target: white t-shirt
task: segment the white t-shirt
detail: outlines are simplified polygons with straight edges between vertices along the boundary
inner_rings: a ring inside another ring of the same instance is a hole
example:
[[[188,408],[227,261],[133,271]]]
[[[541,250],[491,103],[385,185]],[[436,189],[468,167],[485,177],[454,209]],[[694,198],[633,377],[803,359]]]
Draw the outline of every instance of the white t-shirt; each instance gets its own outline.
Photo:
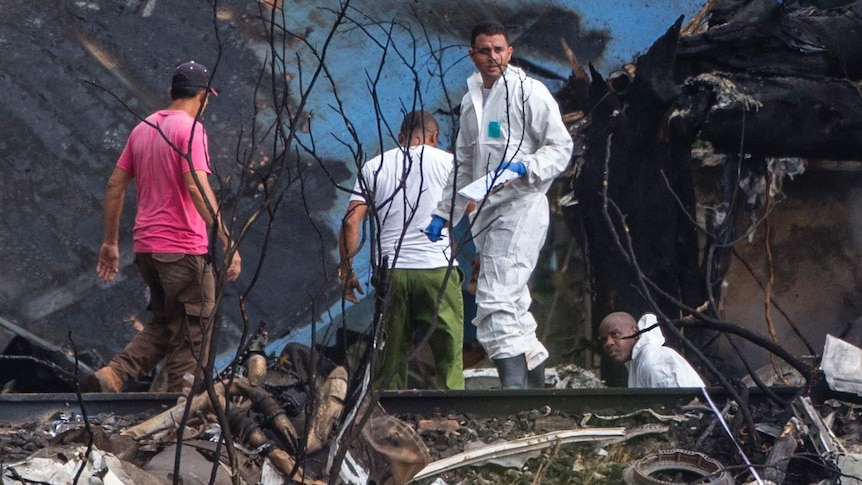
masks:
[[[372,201],[367,213],[373,224],[380,224],[377,229],[381,257],[388,257],[390,267],[405,269],[431,269],[447,267],[451,259],[449,232],[446,228],[440,241],[431,242],[423,232],[440,200],[453,165],[453,154],[427,145],[417,145],[406,150],[402,147],[391,149],[365,163],[356,182],[350,201]]]

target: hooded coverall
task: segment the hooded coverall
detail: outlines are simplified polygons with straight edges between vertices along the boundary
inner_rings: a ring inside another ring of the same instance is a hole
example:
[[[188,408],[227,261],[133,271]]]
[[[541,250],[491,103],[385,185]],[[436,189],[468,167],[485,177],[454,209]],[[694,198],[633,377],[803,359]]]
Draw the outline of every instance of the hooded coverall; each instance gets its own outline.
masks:
[[[639,335],[638,340],[632,350],[632,359],[626,365],[629,371],[628,382],[628,387],[659,388],[682,387],[705,387],[703,380],[687,361],[678,353],[671,348],[664,346],[665,340],[660,327],[656,327],[651,330]],[[656,324],[657,320],[655,315],[649,313],[642,316],[637,324],[638,330],[642,331]]]
[[[476,293],[477,313],[472,323],[477,326],[477,337],[492,360],[524,355],[531,371],[548,358],[548,352],[536,336],[536,322],[529,309],[532,300],[527,284],[545,239],[549,222],[549,208],[546,193],[555,178],[567,168],[574,143],[562,120],[558,105],[546,87],[515,66],[509,66],[492,87],[483,103],[483,82],[478,71],[467,79],[468,90],[461,102],[460,129],[456,144],[456,169],[451,173],[441,201],[434,214],[455,224],[460,218],[468,201],[456,192],[473,181],[494,172],[503,162],[523,162],[528,173],[487,197],[473,212],[471,230],[481,263]]]

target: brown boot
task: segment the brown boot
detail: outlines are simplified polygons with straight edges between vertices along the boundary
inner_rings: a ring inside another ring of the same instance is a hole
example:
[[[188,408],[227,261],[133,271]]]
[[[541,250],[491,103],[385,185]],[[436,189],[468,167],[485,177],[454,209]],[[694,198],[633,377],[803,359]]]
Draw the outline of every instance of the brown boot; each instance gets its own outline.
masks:
[[[119,375],[109,366],[105,366],[100,369],[88,377],[88,386],[90,392],[117,393],[122,392],[123,382]]]

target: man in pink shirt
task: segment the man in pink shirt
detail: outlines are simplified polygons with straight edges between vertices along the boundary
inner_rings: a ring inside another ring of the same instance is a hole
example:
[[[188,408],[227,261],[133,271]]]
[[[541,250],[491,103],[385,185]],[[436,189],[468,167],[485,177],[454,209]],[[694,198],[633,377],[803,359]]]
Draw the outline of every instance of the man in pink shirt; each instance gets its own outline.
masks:
[[[108,364],[89,377],[90,390],[94,392],[121,392],[125,382],[137,380],[151,372],[164,358],[168,392],[179,392],[185,386],[185,374],[201,375],[212,333],[215,304],[215,281],[212,263],[209,257],[208,228],[216,225],[216,232],[226,252],[233,242],[220,217],[217,201],[208,181],[210,171],[206,133],[200,119],[210,97],[218,94],[211,88],[209,70],[201,64],[191,61],[177,66],[172,79],[170,107],[154,113],[134,128],[107,184],[104,211],[104,239],[99,254],[97,273],[106,282],[113,281],[119,269],[119,226],[126,189],[134,179],[137,193],[137,209],[134,228],[134,262],[150,291],[151,321]],[[235,251],[227,264],[226,275],[228,281],[236,280],[241,270],[241,257]]]

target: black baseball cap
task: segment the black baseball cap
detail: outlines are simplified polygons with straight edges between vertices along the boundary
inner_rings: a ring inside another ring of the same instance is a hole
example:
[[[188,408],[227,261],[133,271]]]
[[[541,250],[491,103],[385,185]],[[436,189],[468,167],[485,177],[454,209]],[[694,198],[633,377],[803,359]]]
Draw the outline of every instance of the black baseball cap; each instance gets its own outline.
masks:
[[[192,60],[181,64],[176,67],[172,80],[171,89],[174,90],[189,88],[194,89],[206,89],[210,80],[210,70],[205,66]],[[210,85],[209,90],[213,95],[218,96],[218,92]]]

